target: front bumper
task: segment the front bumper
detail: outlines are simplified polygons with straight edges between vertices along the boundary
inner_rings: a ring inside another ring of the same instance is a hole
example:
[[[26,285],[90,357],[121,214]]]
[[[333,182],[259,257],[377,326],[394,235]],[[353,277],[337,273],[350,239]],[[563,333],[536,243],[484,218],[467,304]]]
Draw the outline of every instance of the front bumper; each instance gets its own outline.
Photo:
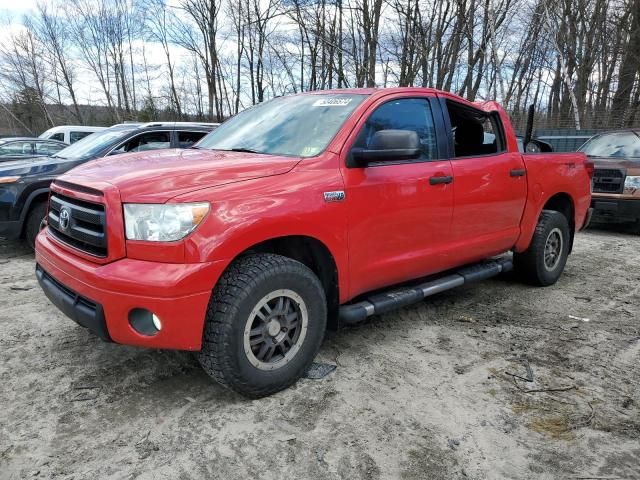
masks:
[[[36,276],[39,283],[45,294],[51,302],[70,318],[80,325],[86,328],[105,341],[111,341],[107,328],[103,309],[101,305],[76,293],[63,285],[50,275],[38,264],[36,266]]]
[[[43,230],[36,239],[36,260],[43,289],[52,302],[68,316],[105,339],[110,339],[117,343],[155,348],[163,348],[185,350],[200,350],[205,317],[212,289],[227,265],[226,261],[191,264],[175,264],[144,261],[125,258],[106,264],[97,264],[81,258],[60,247],[50,239],[47,231]],[[133,329],[129,322],[129,313],[136,308],[146,309],[156,314],[162,321],[162,329],[154,335],[144,335]],[[96,307],[87,309],[87,305]]]
[[[0,237],[11,239],[16,239],[20,236],[22,229],[22,222],[18,221],[0,221]]]
[[[626,199],[604,198],[593,197],[591,206],[594,210],[594,218],[602,220],[607,220],[624,222],[628,221],[631,222],[640,220],[640,199]]]

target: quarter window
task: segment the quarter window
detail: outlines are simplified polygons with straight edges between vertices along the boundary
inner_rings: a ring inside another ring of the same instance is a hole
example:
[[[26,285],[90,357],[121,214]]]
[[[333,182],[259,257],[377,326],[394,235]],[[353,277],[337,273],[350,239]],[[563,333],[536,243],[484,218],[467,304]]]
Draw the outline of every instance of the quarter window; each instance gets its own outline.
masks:
[[[436,132],[429,102],[425,99],[399,99],[387,102],[376,109],[367,120],[357,138],[353,147],[367,149],[375,132],[382,130],[404,130],[415,131],[419,137],[421,149],[421,155],[418,160],[424,161],[437,158]]]

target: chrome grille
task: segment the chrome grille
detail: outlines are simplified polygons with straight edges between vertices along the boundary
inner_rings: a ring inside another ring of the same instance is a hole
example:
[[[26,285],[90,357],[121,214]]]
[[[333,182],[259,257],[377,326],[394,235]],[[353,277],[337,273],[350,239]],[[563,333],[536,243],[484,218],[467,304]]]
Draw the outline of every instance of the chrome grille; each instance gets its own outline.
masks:
[[[101,257],[107,257],[107,242],[105,206],[102,204],[84,201],[57,193],[53,193],[50,198],[50,204],[48,216],[49,231],[54,238],[74,248],[94,256]]]

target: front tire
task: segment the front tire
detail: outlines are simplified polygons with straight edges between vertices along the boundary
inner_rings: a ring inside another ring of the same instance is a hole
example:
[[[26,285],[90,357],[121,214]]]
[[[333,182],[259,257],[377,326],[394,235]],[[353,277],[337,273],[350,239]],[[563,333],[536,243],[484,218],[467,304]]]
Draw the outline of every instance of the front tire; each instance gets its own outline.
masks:
[[[33,206],[30,210],[25,223],[24,232],[25,238],[31,249],[35,249],[35,241],[37,236],[41,229],[41,225],[47,213],[47,202],[39,202]]]
[[[319,280],[311,270],[301,263],[286,257],[273,254],[253,254],[241,258],[232,263],[222,276],[214,289],[207,311],[202,349],[198,356],[203,369],[219,383],[247,397],[260,398],[287,388],[298,380],[310,366],[321,345],[325,332],[327,312],[325,293]]]
[[[571,239],[571,234],[568,222],[564,215],[555,211],[543,210],[539,220],[530,245],[526,251],[514,254],[514,262],[516,270],[526,282],[540,286],[548,286],[556,283],[563,271],[568,257]]]

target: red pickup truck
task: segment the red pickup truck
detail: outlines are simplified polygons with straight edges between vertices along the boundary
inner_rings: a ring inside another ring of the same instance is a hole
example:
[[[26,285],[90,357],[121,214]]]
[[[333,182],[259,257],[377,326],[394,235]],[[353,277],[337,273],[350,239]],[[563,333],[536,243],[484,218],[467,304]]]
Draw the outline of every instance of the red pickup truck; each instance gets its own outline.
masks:
[[[194,149],[153,151],[97,160],[74,169],[52,183],[47,224],[36,240],[37,277],[48,298],[72,319],[106,340],[123,344],[197,351],[205,372],[224,385],[248,397],[261,397],[288,387],[304,374],[320,347],[326,328],[351,323],[418,301],[437,292],[515,268],[528,281],[542,286],[555,283],[563,271],[575,234],[588,220],[592,167],[583,154],[521,154],[507,115],[496,102],[473,104],[449,93],[421,88],[324,91],[277,98],[240,113],[204,138]]]

